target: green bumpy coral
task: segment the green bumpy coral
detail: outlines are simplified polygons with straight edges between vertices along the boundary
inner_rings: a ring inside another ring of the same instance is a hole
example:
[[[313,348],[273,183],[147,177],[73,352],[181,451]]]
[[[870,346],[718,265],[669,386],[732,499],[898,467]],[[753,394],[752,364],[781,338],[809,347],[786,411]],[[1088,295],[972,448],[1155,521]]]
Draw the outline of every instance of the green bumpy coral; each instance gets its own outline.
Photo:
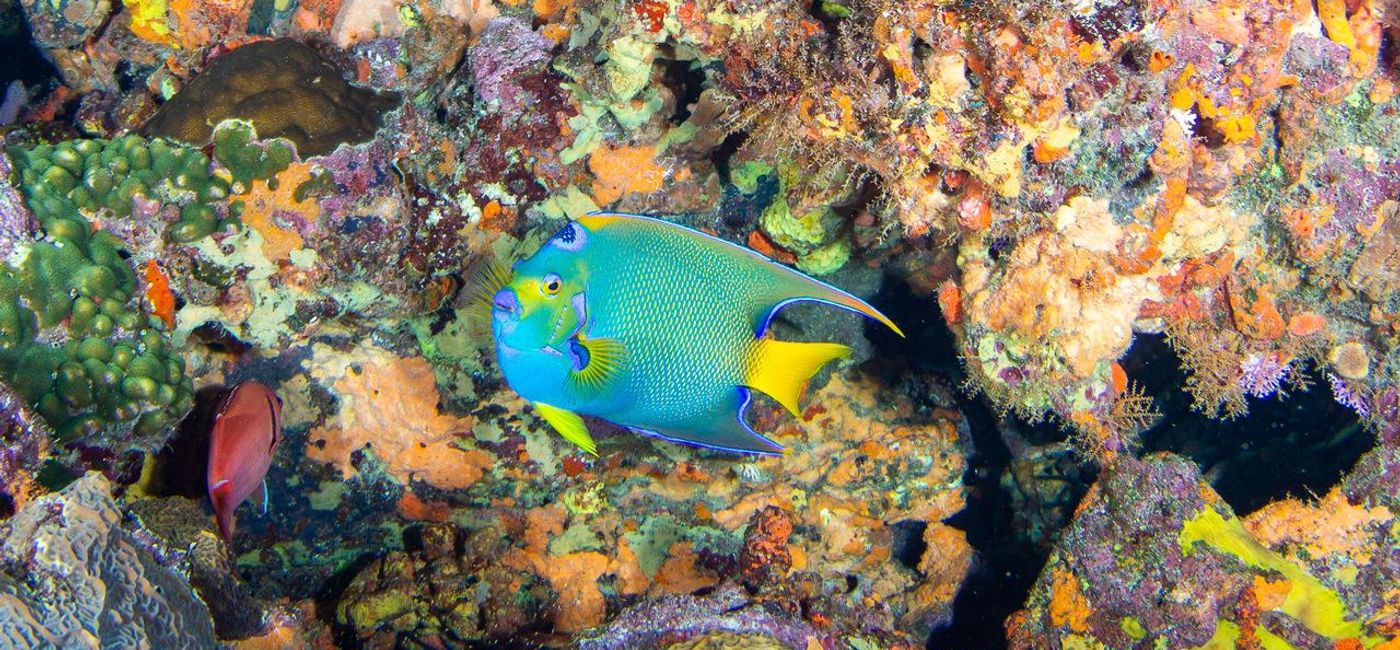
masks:
[[[267,180],[275,184],[275,176],[289,166],[294,158],[292,148],[276,137],[260,143],[253,123],[243,120],[233,119],[220,122],[213,130],[213,157],[228,170],[232,179],[235,192],[246,192],[253,180]]]
[[[228,196],[228,182],[210,173],[208,159],[195,149],[132,136],[109,140],[84,140],[10,148],[17,183],[43,233],[7,265],[0,265],[0,374],[52,424],[59,439],[118,452],[156,449],[178,417],[191,408],[193,391],[180,354],[170,345],[163,321],[146,311],[124,240],[92,225],[129,219],[139,198],[179,212],[165,235],[175,242],[189,242],[212,233],[220,223],[215,204]]]

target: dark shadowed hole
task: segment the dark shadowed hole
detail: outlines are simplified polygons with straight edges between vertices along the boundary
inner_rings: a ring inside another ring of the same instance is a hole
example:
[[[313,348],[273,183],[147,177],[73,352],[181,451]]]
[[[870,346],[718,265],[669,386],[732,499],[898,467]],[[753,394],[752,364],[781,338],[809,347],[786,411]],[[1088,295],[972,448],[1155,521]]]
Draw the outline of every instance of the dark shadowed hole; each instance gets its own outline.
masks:
[[[1131,378],[1141,383],[1164,416],[1161,422],[1143,436],[1144,452],[1169,451],[1192,459],[1219,493],[1241,517],[1273,501],[1291,496],[1303,498],[1327,493],[1374,443],[1374,436],[1361,425],[1355,413],[1334,401],[1328,382],[1319,372],[1310,372],[1311,388],[1265,399],[1250,399],[1248,414],[1232,420],[1214,420],[1192,410],[1192,397],[1182,389],[1186,377],[1176,353],[1157,335],[1138,335],[1123,364]]]
[[[0,3],[0,50],[0,60],[6,63],[0,67],[0,99],[11,81],[18,80],[30,89],[31,98],[40,97],[57,85],[57,71],[43,55],[32,38],[29,26],[20,2]]]
[[[691,61],[670,59],[664,61],[664,76],[676,97],[676,106],[670,119],[673,124],[683,124],[691,115],[691,106],[699,101],[700,95],[704,88],[705,76],[703,69]]]
[[[718,147],[711,152],[710,158],[721,181],[727,186],[732,185],[732,181],[730,177],[730,160],[740,147],[748,138],[747,132],[740,131],[729,134]]]
[[[915,520],[905,520],[895,523],[891,528],[893,536],[892,545],[892,555],[895,560],[908,569],[917,570],[921,559],[927,549],[927,544],[923,538],[928,526],[927,522]]]
[[[955,598],[951,622],[930,635],[927,648],[1004,648],[1003,620],[1021,607],[1049,552],[1015,535],[1011,498],[1002,488],[998,479],[1011,460],[1010,452],[998,433],[995,416],[980,395],[969,395],[957,390],[958,408],[966,419],[971,440],[965,442],[970,449],[963,481],[967,489],[967,507],[945,522],[964,532],[977,554],[977,566]],[[887,276],[881,290],[871,303],[900,325],[909,337],[902,339],[877,324],[867,326],[866,334],[876,349],[877,362],[888,364],[892,386],[901,374],[933,373],[956,386],[965,378],[954,340],[932,298],[914,294],[905,281]],[[912,555],[912,545],[904,550]]]

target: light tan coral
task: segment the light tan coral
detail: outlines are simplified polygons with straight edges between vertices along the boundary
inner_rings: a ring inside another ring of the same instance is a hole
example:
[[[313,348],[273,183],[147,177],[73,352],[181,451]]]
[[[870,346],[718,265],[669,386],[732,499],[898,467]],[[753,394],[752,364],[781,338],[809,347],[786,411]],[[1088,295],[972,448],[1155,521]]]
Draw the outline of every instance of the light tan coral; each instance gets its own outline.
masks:
[[[443,0],[439,2],[417,3],[402,2],[395,0],[343,0],[330,28],[331,39],[339,46],[345,48],[362,41],[377,38],[401,37],[410,25],[405,24],[404,16],[414,16],[419,13],[423,19],[443,14],[468,27],[474,33],[478,33],[490,19],[499,15],[499,9],[490,0]],[[401,10],[405,6],[413,6],[412,13]],[[408,22],[414,22],[422,18],[412,17]]]
[[[1114,263],[1118,255],[1137,234],[1117,224],[1108,208],[1108,200],[1074,196],[1053,214],[1053,228],[1035,232],[1019,241],[1007,258],[994,266],[990,259],[973,251],[984,244],[975,241],[964,246],[966,263],[960,292],[966,297],[963,306],[971,324],[999,332],[1010,333],[1051,354],[1039,361],[1051,377],[1061,364],[1071,372],[1070,380],[1089,378],[1099,368],[1122,355],[1131,342],[1134,323],[1145,300],[1161,300],[1159,279],[1176,271],[1182,260],[1234,246],[1245,239],[1249,221],[1223,207],[1207,207],[1190,197],[1184,199],[1166,231],[1151,238],[1160,256],[1137,272],[1123,272]]]
[[[1351,341],[1337,346],[1331,349],[1328,354],[1328,362],[1337,374],[1348,379],[1359,380],[1367,378],[1370,363],[1369,355],[1365,347],[1360,342]]]
[[[1157,285],[1149,275],[1123,276],[1114,270],[1110,259],[1124,233],[1109,214],[1107,200],[1075,197],[1054,214],[1055,229],[1038,232],[1020,241],[1011,254],[1000,282],[996,286],[981,281],[991,279],[988,273],[965,273],[963,290],[968,296],[972,321],[994,330],[1013,332],[1028,340],[1054,344],[1076,378],[1088,378],[1100,361],[1116,359],[1126,350],[1132,338],[1132,324],[1144,300],[1157,297]]]
[[[401,481],[417,479],[444,489],[464,488],[474,484],[494,463],[494,457],[484,451],[459,447],[453,443],[470,432],[475,420],[439,412],[439,395],[431,365],[420,357],[402,358],[366,343],[347,354],[317,343],[308,370],[315,379],[335,385],[340,401],[338,411],[321,426],[311,429],[306,457],[335,465],[346,478],[356,473],[351,461],[351,453],[368,447],[386,466],[389,473]]]

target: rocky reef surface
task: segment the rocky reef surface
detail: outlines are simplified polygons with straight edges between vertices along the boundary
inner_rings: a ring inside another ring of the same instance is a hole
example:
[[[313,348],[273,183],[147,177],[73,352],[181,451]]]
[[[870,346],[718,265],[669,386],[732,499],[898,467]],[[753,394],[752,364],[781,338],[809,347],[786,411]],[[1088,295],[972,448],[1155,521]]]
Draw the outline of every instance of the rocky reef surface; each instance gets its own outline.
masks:
[[[989,491],[1005,491],[1015,530],[1050,555],[1028,597],[1003,625],[1017,647],[1393,647],[1400,626],[1395,494],[1400,490],[1400,6],[1385,0],[1090,1],[394,0],[21,0],[7,5],[53,78],[24,92],[0,144],[0,512],[11,535],[72,503],[101,514],[104,538],[161,587],[190,637],[275,646],[456,647],[509,642],[582,647],[916,647],[952,621],[979,563],[966,522]],[[751,248],[872,300],[910,334],[907,343],[817,308],[793,308],[776,327],[779,337],[853,342],[856,357],[813,381],[799,417],[757,402],[750,422],[789,449],[782,457],[749,458],[679,447],[592,421],[600,455],[588,456],[561,439],[504,383],[468,298],[473,263],[526,256],[566,219],[599,209],[654,213]],[[1220,420],[1276,408],[1301,394],[1330,396],[1356,425],[1336,424],[1337,436],[1374,437],[1370,451],[1321,495],[1271,495],[1265,508],[1237,514],[1213,489],[1222,471],[1140,451],[1169,399]],[[202,503],[203,467],[189,460],[220,387],[256,379],[280,394],[285,438],[273,456],[266,511],[245,504],[231,545],[218,540]],[[1173,396],[1147,392],[1156,369],[1130,357],[1144,337],[1161,337],[1182,372]],[[15,621],[48,616],[15,576]],[[1044,419],[1068,433],[1042,445],[1016,431]],[[1006,446],[1005,475],[982,476],[988,445]],[[87,539],[55,514],[54,540]]]

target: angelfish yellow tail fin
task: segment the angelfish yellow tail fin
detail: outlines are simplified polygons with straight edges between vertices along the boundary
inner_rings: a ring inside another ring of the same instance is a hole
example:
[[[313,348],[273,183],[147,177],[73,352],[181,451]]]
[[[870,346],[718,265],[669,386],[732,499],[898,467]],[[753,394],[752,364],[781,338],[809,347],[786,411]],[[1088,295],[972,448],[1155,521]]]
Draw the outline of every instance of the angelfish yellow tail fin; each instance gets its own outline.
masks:
[[[770,396],[795,415],[799,414],[798,401],[808,380],[828,362],[846,356],[851,349],[843,344],[824,342],[788,342],[766,337],[759,340],[755,349],[745,384]]]
[[[586,452],[595,456],[597,455],[596,444],[591,438],[581,417],[576,413],[540,402],[534,402],[533,405],[540,414],[562,437],[578,446]]]

